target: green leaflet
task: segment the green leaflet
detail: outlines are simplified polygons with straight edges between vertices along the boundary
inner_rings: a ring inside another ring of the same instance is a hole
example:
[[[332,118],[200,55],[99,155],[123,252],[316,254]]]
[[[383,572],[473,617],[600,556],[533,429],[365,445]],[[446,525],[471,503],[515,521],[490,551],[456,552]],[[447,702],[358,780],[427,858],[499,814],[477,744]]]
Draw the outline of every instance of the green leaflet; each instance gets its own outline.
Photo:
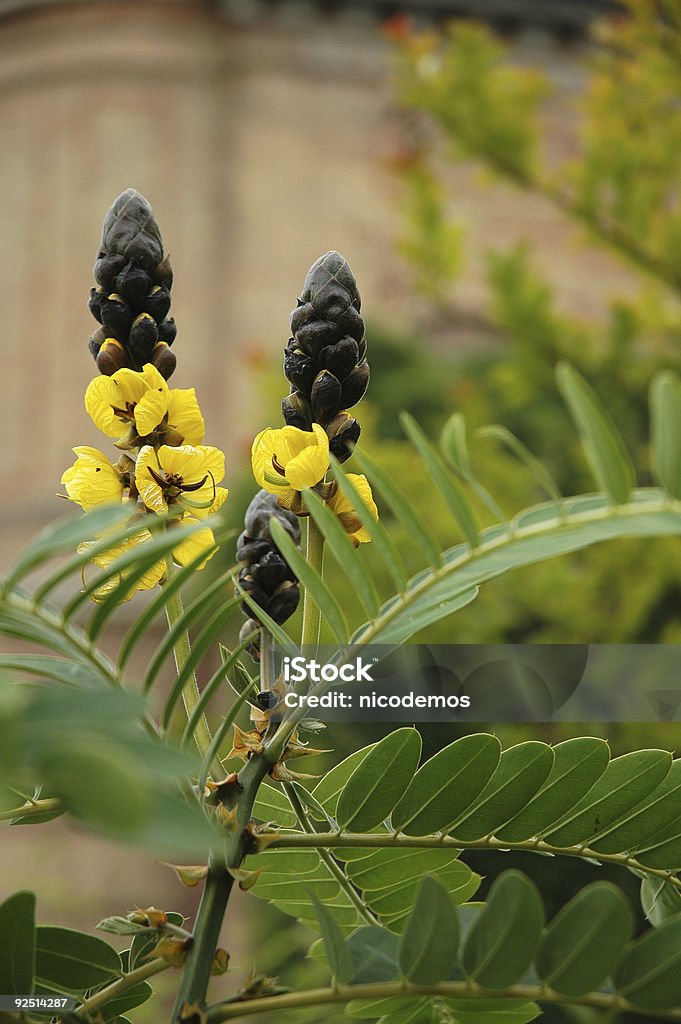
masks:
[[[430,985],[447,978],[457,962],[459,930],[456,912],[450,901],[446,891],[432,876],[425,876],[420,884],[414,905],[403,931],[399,947],[399,963],[403,976],[418,985]]]
[[[112,981],[121,974],[121,965],[119,957],[115,950],[100,938],[66,928],[46,926],[37,928],[36,955],[36,977],[44,987],[63,991],[79,993],[91,987]]]
[[[35,948],[36,944],[35,911],[36,898],[34,893],[26,891],[19,891],[0,904],[0,937],[2,954],[0,958],[0,994],[32,994],[34,989]]]
[[[623,755],[612,760],[604,773],[591,789],[563,819],[562,823],[547,832],[545,837],[552,845],[567,846],[584,843],[643,801],[667,775],[671,766],[671,754],[660,750],[642,750]]]
[[[642,879],[640,895],[641,904],[644,914],[653,927],[658,927],[681,911],[681,894],[678,889],[669,882],[663,879],[647,877]]]
[[[350,938],[347,944],[350,950],[353,966],[353,983],[358,984],[371,982],[392,981],[399,977],[398,956],[399,937],[386,929],[373,926],[366,926],[357,930]]]
[[[465,941],[463,956],[463,965],[467,975],[485,988],[501,990],[517,982],[530,965],[536,951],[544,921],[544,911],[541,899],[535,885],[517,871],[509,870],[498,876],[490,890],[487,903],[474,921]]]
[[[681,759],[674,760],[667,775],[647,797],[644,804],[633,808],[608,827],[601,830],[589,844],[595,850],[606,853],[633,850],[651,843],[670,826],[672,822],[678,823],[681,813]]]
[[[572,366],[562,363],[557,368],[557,380],[562,395],[580,432],[586,453],[599,486],[608,493],[615,504],[623,505],[628,501],[635,482],[633,466],[621,438],[607,412],[603,409],[589,385]]]
[[[375,744],[371,744],[352,753],[342,761],[327,772],[317,784],[313,791],[314,795],[331,817],[335,817],[339,795],[351,775],[366,757],[370,751],[374,748]]]
[[[310,897],[319,925],[332,974],[337,984],[347,984],[353,979],[353,965],[351,953],[346,941],[342,930],[333,916],[329,911],[316,897],[312,891]]]
[[[535,835],[541,835],[545,829],[558,820],[589,790],[605,771],[609,760],[609,751],[606,741],[591,737],[579,737],[557,744],[554,748],[554,763],[544,784],[511,821],[496,832],[497,838],[511,842],[523,841]]]
[[[336,815],[340,826],[350,831],[362,832],[369,830],[387,818],[411,779],[416,769],[421,749],[421,736],[415,729],[404,728],[392,731],[372,749],[350,777],[339,797]]]
[[[651,441],[653,467],[658,479],[669,495],[677,499],[681,498],[681,383],[677,375],[668,370],[659,374],[653,379],[650,391]]]
[[[681,918],[677,917],[660,927],[649,931],[626,948],[612,976],[617,992],[638,1007],[653,1010],[669,1009],[681,1002]]]
[[[496,770],[471,809],[450,823],[448,830],[461,840],[468,841],[486,836],[515,815],[530,800],[545,781],[552,767],[554,758],[552,747],[537,741],[528,741],[509,748],[502,753]]]
[[[278,826],[286,828],[295,828],[297,824],[297,818],[291,807],[289,802],[285,795],[271,784],[265,782],[260,785],[253,808],[253,817],[257,820],[264,822],[271,822]]]
[[[498,765],[501,749],[498,739],[490,734],[476,734],[463,737],[441,750],[419,768],[392,814],[393,827],[409,835],[426,835],[442,829],[459,816],[480,794]]]
[[[595,989],[606,979],[633,932],[634,920],[629,903],[619,889],[609,883],[597,882],[580,891],[555,917],[543,935],[537,955],[536,964],[539,975],[552,989],[567,996],[577,997]]]
[[[404,412],[400,418],[406,434],[421,456],[434,484],[444,500],[467,542],[473,548],[479,544],[479,533],[470,501],[460,484],[450,474],[436,450],[413,418]]]
[[[104,1021],[109,1021],[121,1019],[119,1015],[126,1011],[141,1005],[151,998],[153,991],[151,986],[147,982],[142,981],[109,1001],[102,1007],[101,1012]]]

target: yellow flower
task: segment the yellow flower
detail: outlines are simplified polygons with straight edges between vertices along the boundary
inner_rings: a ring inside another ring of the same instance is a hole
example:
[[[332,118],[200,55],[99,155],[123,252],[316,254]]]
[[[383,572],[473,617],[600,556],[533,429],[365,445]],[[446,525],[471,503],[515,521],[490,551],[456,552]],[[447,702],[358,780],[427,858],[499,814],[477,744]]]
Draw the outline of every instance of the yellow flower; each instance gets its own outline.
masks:
[[[92,560],[99,568],[106,570],[117,559],[136,546],[143,544],[152,539],[149,530],[142,529],[132,537],[101,552],[92,556]],[[161,560],[152,565],[127,593],[120,599],[126,601],[130,600],[138,590],[151,590],[165,577],[165,562]],[[128,575],[134,571],[134,565],[111,577],[95,590],[92,596],[96,602],[100,602],[123,586]],[[77,549],[79,553],[84,553],[89,551],[100,542],[88,541],[80,544]]]
[[[278,495],[279,503],[288,507],[295,497],[295,493],[314,486],[322,480],[329,465],[329,442],[325,431],[318,423],[312,423],[312,431],[305,431],[293,426],[286,426],[280,429],[267,428],[257,435],[252,445],[252,465],[255,478],[260,486],[269,492]]]
[[[91,381],[85,393],[85,406],[95,425],[106,434],[121,441],[130,433],[133,445],[136,438],[145,438],[157,431],[162,435],[167,435],[171,443],[200,444],[204,435],[204,423],[193,388],[187,389],[171,389],[153,364],[146,364],[140,373],[123,367],[111,376],[101,375]]]
[[[338,488],[328,502],[328,506],[338,517],[345,530],[351,537],[356,546],[360,543],[370,542],[371,536],[363,525],[353,505]],[[348,474],[348,479],[358,493],[363,503],[369,510],[374,520],[378,521],[378,510],[373,498],[371,488],[365,476],[356,474]]]
[[[93,447],[80,446],[72,449],[77,457],[76,462],[62,474],[61,482],[65,487],[69,498],[80,505],[87,512],[103,504],[121,502],[125,485],[120,472],[110,462],[102,452]]]
[[[225,463],[224,453],[215,447],[199,445],[195,447],[187,445],[172,447],[163,444],[157,451],[151,446],[142,447],[137,458],[135,474],[136,487],[145,506],[158,514],[166,514],[177,507],[190,509],[194,517],[201,519],[216,512],[228,497],[228,490],[215,485],[224,477]]]

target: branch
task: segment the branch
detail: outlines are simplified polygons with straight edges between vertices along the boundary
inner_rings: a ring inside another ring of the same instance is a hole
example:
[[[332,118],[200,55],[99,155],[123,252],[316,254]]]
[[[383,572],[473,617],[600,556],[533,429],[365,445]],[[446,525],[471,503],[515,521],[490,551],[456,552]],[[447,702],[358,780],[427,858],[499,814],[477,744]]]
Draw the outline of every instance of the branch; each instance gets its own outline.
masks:
[[[27,817],[46,813],[61,812],[65,810],[61,801],[57,798],[46,798],[30,801],[19,807],[9,810],[0,812],[0,821],[9,820],[18,817]]]
[[[170,964],[165,959],[156,958],[125,975],[87,999],[76,1009],[76,1013],[88,1013],[98,1009],[112,999],[120,995],[141,982],[169,968]]]
[[[319,856],[350,900],[362,919],[368,924],[380,926],[380,922],[366,905],[360,894],[343,869],[325,847],[319,847]],[[307,813],[294,788],[291,784],[285,784],[284,789],[301,826],[304,830],[304,835],[315,836],[313,825]]]
[[[473,982],[441,982],[435,985],[418,987],[402,981],[365,984],[310,990],[248,1000],[228,1001],[214,1005],[207,1011],[207,1024],[215,1024],[240,1017],[327,1004],[347,1003],[359,999],[375,1000],[393,997],[422,997],[427,996],[462,999],[471,998],[471,1011],[475,1012],[475,998],[514,999],[522,1003],[536,1001],[557,1005],[577,1005],[608,1011],[626,1012],[639,1015],[648,1020],[681,1021],[681,1009],[661,1011],[651,1017],[650,1011],[635,1007],[620,996],[596,992],[577,998],[567,998],[545,986],[517,985],[503,991],[482,989]]]
[[[520,842],[510,842],[491,837],[470,841],[460,840],[453,836],[436,834],[424,836],[413,836],[404,834],[331,832],[327,833],[281,832],[262,833],[264,837],[276,836],[267,849],[298,849],[302,848],[325,849],[343,848],[392,849],[432,849],[516,851],[569,857],[615,864],[645,875],[668,882],[681,892],[681,878],[669,870],[649,867],[637,861],[635,857],[625,853],[603,853],[584,845],[559,847],[535,838]]]

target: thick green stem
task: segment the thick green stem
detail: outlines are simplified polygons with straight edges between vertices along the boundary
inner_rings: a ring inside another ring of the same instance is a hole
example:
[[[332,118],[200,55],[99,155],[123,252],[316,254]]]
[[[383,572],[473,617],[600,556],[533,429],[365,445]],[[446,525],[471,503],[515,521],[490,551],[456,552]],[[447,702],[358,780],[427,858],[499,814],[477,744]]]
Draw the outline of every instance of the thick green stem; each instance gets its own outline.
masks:
[[[535,1001],[556,1005],[576,1005],[595,1008],[599,1010],[625,1012],[639,1015],[645,1020],[681,1021],[681,1010],[659,1011],[651,1015],[650,1011],[639,1009],[617,995],[597,992],[574,998],[563,996],[545,986],[517,985],[502,991],[487,991],[469,981],[443,982],[429,986],[414,986],[401,981],[383,983],[363,984],[290,993],[245,1001],[226,1001],[211,1008],[207,1015],[207,1024],[218,1024],[223,1021],[270,1012],[283,1012],[300,1008],[333,1004],[343,1004],[360,999],[371,1000],[406,997],[417,998],[426,996],[456,999],[470,999],[470,1012],[475,1014],[475,998],[513,999],[522,1004]]]
[[[188,720],[200,699],[200,693],[196,676],[193,671],[182,693],[182,699]],[[206,716],[202,714],[197,723],[194,732],[194,737],[198,750],[202,757],[206,755],[212,739]],[[177,670],[181,672],[190,657],[191,651],[188,633],[183,630],[173,647],[174,657]],[[175,591],[171,595],[165,606],[168,623],[171,628],[181,617],[184,611],[179,591]],[[166,559],[168,580],[172,577],[173,567],[171,559]]]
[[[241,790],[239,797],[234,828],[225,841],[223,855],[211,857],[209,872],[193,932],[193,940],[188,953],[177,995],[172,1018],[173,1024],[181,1021],[182,1008],[186,1005],[204,1005],[214,957],[224,916],[234,880],[228,869],[239,867],[252,848],[253,840],[249,828],[253,807],[260,784],[273,764],[263,752],[247,762],[239,775],[238,780]]]
[[[311,657],[315,657],[318,649],[321,629],[321,612],[306,589],[304,594],[302,634],[301,641],[302,650]],[[311,517],[307,518],[306,551],[306,561],[321,577],[323,570],[324,537],[316,523]]]
[[[455,836],[437,834],[422,836],[388,833],[350,833],[346,832],[312,833],[305,832],[270,833],[279,837],[270,844],[269,849],[298,849],[302,848],[325,849],[343,848],[398,849],[492,850],[525,852],[556,856],[564,856],[619,865],[645,875],[665,881],[681,892],[681,877],[669,870],[650,867],[639,862],[635,857],[625,853],[604,853],[584,845],[560,847],[533,838],[523,842],[510,842],[487,836],[479,840],[461,841]]]

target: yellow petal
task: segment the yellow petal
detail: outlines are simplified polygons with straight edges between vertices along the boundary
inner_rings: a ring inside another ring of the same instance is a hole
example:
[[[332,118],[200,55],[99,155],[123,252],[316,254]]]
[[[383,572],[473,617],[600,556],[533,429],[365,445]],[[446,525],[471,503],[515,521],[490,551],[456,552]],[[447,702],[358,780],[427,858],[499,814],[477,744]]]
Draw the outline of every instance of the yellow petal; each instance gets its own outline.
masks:
[[[86,390],[85,397],[85,406],[87,411],[96,427],[104,432],[107,436],[116,438],[120,436],[124,429],[124,423],[113,411],[112,406],[116,404],[118,397],[118,391],[111,377],[101,375],[91,381]]]
[[[344,528],[351,536],[355,543],[363,543],[370,542],[371,537],[366,528],[362,526],[355,509],[352,504],[339,488],[329,500],[328,505],[339,518]],[[348,480],[353,484],[363,503],[369,510],[374,520],[378,521],[378,510],[373,498],[371,488],[365,476],[357,474],[348,474]]]
[[[306,434],[315,440],[309,442],[285,465],[286,477],[291,487],[299,491],[308,487],[312,487],[322,480],[329,465],[329,447],[328,438],[323,429],[317,424],[313,424],[313,432],[299,431],[299,433]]]
[[[185,483],[191,483],[201,478],[198,473],[203,463],[203,456],[194,446],[184,445],[174,447],[163,445],[158,450],[158,460],[163,472],[181,477]]]
[[[170,389],[168,393],[168,422],[170,426],[175,428],[183,437],[183,443],[191,445],[198,445],[203,441],[205,430],[204,421],[196,397],[194,388],[188,389]]]
[[[121,502],[124,489],[120,475],[104,454],[97,449],[83,446],[72,450],[78,457],[76,462],[62,474],[61,482],[65,487],[69,498],[80,505],[86,512],[105,504]]]
[[[193,532],[185,537],[173,550],[173,558],[180,565],[185,565],[205,553],[205,558],[196,568],[202,569],[215,552],[215,538],[210,528],[204,527]],[[200,521],[195,518],[186,514],[177,530],[182,532],[183,526],[194,526]]]
[[[147,391],[137,403],[134,410],[135,426],[140,437],[144,437],[152,433],[161,423],[167,411],[167,390],[156,389]]]
[[[146,445],[141,448],[136,460],[135,479],[136,487],[145,506],[158,514],[165,514],[169,510],[161,488],[150,472],[150,468],[161,476],[163,472],[158,457],[153,447]]]
[[[143,381],[145,388],[162,392],[167,392],[170,390],[166,381],[155,366],[150,363],[148,363],[143,366],[142,372],[135,375]]]
[[[273,466],[272,461],[275,455],[276,436],[279,432],[271,428],[267,428],[258,434],[254,440],[251,455],[253,472],[258,485],[271,493],[280,494],[289,490],[290,486],[285,478],[276,472]]]

